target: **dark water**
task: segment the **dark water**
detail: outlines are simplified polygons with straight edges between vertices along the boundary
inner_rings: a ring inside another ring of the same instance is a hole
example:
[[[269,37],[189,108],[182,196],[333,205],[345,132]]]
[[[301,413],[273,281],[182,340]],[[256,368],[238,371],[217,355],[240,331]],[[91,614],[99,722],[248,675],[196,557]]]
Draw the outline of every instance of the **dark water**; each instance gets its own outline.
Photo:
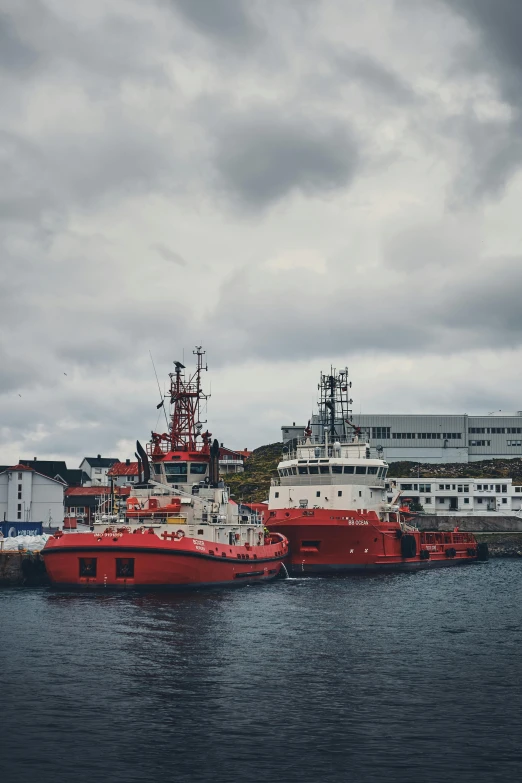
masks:
[[[175,781],[402,781],[522,781],[522,561],[494,561],[481,565],[407,575],[289,581],[234,591],[177,595],[63,595],[44,590],[0,590],[0,782],[5,783]]]

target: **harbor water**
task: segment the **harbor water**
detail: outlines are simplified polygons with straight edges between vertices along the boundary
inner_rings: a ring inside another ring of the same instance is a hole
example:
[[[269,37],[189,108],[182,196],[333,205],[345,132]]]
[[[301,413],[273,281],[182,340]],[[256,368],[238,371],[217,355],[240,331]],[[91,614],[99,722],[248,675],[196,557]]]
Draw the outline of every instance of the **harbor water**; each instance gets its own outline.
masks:
[[[184,594],[63,594],[47,588],[0,590],[0,647],[2,722],[0,733],[0,780],[7,783],[59,781],[125,783],[144,781],[278,781],[379,781],[409,783],[423,781],[502,782],[522,780],[522,560],[498,560],[478,565],[406,574],[320,579],[293,579],[251,588]]]

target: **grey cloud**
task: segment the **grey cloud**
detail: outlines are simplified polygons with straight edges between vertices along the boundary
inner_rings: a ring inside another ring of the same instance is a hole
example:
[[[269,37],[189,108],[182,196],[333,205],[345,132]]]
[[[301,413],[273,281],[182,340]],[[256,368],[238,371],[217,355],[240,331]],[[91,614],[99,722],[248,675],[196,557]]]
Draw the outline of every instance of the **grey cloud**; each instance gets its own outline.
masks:
[[[460,122],[450,123],[460,134],[463,141],[465,165],[459,183],[460,196],[475,198],[484,194],[490,196],[498,194],[522,164],[522,144],[520,140],[522,124],[522,94],[520,87],[522,76],[522,3],[517,0],[442,0],[443,4],[464,18],[479,36],[474,56],[466,49],[460,56],[461,62],[478,74],[487,73],[497,82],[501,99],[509,103],[513,110],[511,117],[495,120],[478,118],[474,109],[464,108]]]
[[[324,356],[325,349],[332,355],[371,353],[382,354],[398,352],[404,355],[446,355],[471,350],[522,347],[522,311],[519,298],[522,287],[522,258],[481,258],[473,239],[466,241],[455,232],[453,224],[421,227],[416,231],[408,230],[385,246],[380,264],[367,268],[341,257],[330,261],[325,275],[304,268],[287,270],[245,268],[224,283],[215,313],[228,312],[226,343],[230,356],[246,355],[264,360],[291,360]]]
[[[186,266],[187,264],[186,260],[179,254],[177,252],[173,251],[160,243],[157,243],[151,247],[164,259],[180,266]]]
[[[25,71],[36,63],[38,59],[38,55],[33,49],[22,42],[11,19],[4,13],[0,13],[0,68],[9,71]]]
[[[306,194],[323,194],[348,186],[353,179],[360,163],[360,156],[358,147],[350,128],[337,122],[333,122],[326,117],[319,119],[295,116],[285,119],[275,111],[271,114],[264,112],[252,112],[247,115],[229,118],[223,124],[218,134],[215,153],[215,164],[222,184],[240,206],[247,208],[263,208],[296,190]]]
[[[481,61],[497,76],[501,84],[506,98],[518,106],[522,105],[522,95],[520,89],[520,80],[522,72],[522,49],[520,43],[522,36],[522,4],[517,0],[452,0],[443,0],[451,9],[464,16],[480,33],[484,45],[481,49]]]
[[[348,49],[336,51],[330,58],[336,72],[350,80],[357,81],[363,84],[365,88],[370,88],[389,101],[398,104],[412,104],[417,98],[415,92],[405,80],[391,69],[369,54]]]
[[[243,0],[170,0],[171,5],[197,30],[201,33],[220,42],[242,47],[250,45],[258,39],[262,34],[261,30],[252,17],[250,11],[251,3],[243,2]]]

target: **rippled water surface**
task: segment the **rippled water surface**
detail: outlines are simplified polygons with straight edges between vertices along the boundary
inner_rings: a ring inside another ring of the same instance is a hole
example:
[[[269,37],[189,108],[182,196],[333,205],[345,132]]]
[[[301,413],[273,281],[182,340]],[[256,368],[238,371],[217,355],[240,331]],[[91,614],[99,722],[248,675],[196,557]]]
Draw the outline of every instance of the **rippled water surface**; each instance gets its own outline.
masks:
[[[504,561],[409,575],[291,580],[241,590],[184,594],[77,595],[26,589],[0,591],[0,659],[1,671],[0,780],[4,783],[171,781],[416,781],[522,781],[522,561]]]

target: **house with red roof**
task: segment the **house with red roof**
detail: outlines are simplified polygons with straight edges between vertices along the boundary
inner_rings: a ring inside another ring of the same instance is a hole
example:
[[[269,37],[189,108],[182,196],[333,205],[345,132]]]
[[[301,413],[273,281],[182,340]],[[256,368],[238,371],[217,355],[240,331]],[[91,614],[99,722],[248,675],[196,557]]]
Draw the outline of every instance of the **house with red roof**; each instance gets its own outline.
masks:
[[[139,481],[139,473],[138,462],[131,462],[130,459],[126,459],[125,462],[117,462],[112,465],[107,472],[107,477],[110,483],[111,479],[115,486],[123,486],[132,485]]]
[[[245,460],[250,456],[252,452],[246,449],[238,451],[234,451],[225,447],[221,443],[219,451],[219,463],[220,473],[234,473],[243,472]]]

